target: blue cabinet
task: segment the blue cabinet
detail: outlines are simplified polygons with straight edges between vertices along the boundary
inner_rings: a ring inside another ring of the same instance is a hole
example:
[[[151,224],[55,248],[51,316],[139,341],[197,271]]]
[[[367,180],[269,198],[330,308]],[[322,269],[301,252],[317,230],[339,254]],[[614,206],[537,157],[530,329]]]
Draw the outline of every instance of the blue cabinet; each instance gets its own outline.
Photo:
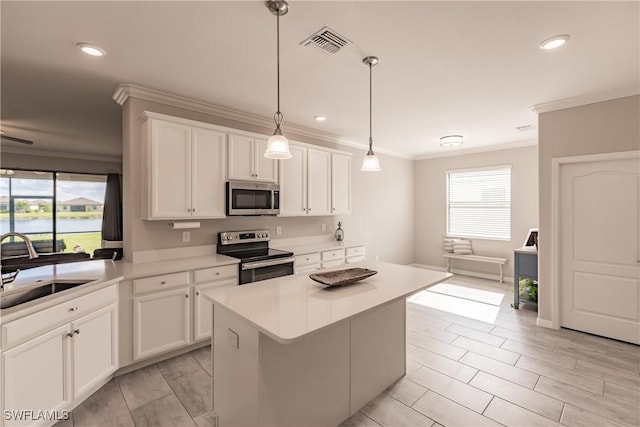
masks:
[[[526,278],[538,281],[538,260],[537,251],[523,249],[521,250],[515,250],[514,257],[514,302],[513,304],[514,308],[518,309],[520,300],[519,295],[519,278]]]

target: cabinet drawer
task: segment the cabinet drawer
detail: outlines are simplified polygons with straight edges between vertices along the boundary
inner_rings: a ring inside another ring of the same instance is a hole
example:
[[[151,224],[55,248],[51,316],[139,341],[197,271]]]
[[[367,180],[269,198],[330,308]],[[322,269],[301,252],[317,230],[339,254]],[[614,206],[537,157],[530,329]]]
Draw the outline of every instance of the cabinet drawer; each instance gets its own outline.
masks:
[[[358,247],[354,247],[346,248],[346,255],[347,257],[356,256],[364,256],[365,254],[365,247],[363,246],[356,246]]]
[[[352,264],[365,261],[365,256],[363,255],[356,255],[358,256],[354,256],[348,257],[346,259],[346,264]]]
[[[344,258],[345,254],[345,250],[343,249],[335,249],[337,250],[323,251],[322,254],[322,261],[333,260],[340,258]]]
[[[237,278],[238,274],[238,264],[234,264],[220,267],[215,267],[197,270],[194,271],[194,282],[197,283],[209,282],[214,281],[231,278]]]
[[[137,294],[154,291],[172,288],[174,287],[186,285],[190,283],[189,278],[189,272],[181,272],[178,273],[156,276],[140,279],[133,280],[133,294]]]
[[[294,264],[294,274],[313,272],[319,269],[320,269],[320,264],[319,262],[317,263],[304,265],[300,266],[295,266]]]
[[[317,252],[316,253],[312,253],[308,254],[300,255],[295,256],[295,259],[294,266],[300,266],[312,264],[318,264],[318,267],[321,259],[321,258],[320,254],[321,253]]]
[[[80,316],[93,312],[97,308],[117,300],[117,289],[115,284],[91,293],[59,304],[36,313],[31,314],[11,322],[2,326],[3,342],[2,348],[6,348],[23,341],[31,337],[70,321]]]
[[[329,268],[339,266],[344,264],[344,258],[340,258],[340,259],[325,261],[322,262],[322,268]]]

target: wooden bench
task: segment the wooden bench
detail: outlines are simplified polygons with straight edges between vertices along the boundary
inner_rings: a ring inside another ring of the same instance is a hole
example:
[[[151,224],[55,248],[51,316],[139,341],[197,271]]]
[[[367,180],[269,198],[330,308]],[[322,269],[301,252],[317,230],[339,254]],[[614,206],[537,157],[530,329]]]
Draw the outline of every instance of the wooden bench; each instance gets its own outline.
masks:
[[[455,259],[470,261],[480,262],[494,264],[498,264],[500,269],[499,280],[500,283],[503,283],[503,265],[507,262],[506,258],[491,257],[475,255],[463,255],[451,253],[447,253],[443,255],[447,260],[447,271],[451,273],[451,261]]]

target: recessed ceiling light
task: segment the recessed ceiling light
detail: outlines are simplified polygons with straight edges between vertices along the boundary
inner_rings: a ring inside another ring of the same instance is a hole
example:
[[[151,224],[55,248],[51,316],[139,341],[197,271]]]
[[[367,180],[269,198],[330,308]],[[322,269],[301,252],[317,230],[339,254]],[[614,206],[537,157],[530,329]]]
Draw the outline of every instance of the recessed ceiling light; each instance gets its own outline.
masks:
[[[326,121],[328,117],[319,115],[314,117],[316,121]]]
[[[440,138],[440,146],[445,148],[459,146],[463,144],[463,136],[461,135],[448,135]]]
[[[548,50],[557,48],[563,45],[570,39],[570,35],[564,34],[562,35],[558,35],[547,39],[540,43],[539,47],[544,50]]]
[[[77,47],[83,52],[89,55],[99,57],[103,56],[106,54],[105,50],[97,46],[87,43],[77,43],[76,46]]]

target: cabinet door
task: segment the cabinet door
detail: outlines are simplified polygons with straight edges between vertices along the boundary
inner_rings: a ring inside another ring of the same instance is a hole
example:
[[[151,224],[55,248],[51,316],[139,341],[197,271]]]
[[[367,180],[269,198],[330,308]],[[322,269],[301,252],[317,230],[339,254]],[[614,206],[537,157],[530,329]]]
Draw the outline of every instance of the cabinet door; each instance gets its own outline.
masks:
[[[117,355],[116,310],[115,305],[110,305],[72,323],[73,385],[73,392],[74,400],[93,390],[100,383],[111,375],[118,368]]]
[[[202,128],[192,128],[192,212],[192,217],[205,218],[218,218],[225,217],[225,179],[226,175],[225,138],[224,133]]]
[[[330,193],[331,185],[331,171],[330,152],[326,151],[317,150],[309,148],[307,152],[308,160],[308,215],[331,215]]]
[[[70,339],[67,335],[70,331],[69,325],[65,325],[31,340],[4,353],[2,357],[2,370],[4,374],[3,387],[3,407],[4,411],[17,410],[61,410],[71,401],[69,391],[66,386],[69,373],[69,361]],[[22,423],[11,421],[10,425],[33,425],[33,421],[26,420]]]
[[[331,153],[331,183],[332,205],[332,214],[349,214],[351,211],[351,156],[337,153]]]
[[[190,330],[189,321],[190,314],[189,287],[139,296],[133,298],[133,330],[134,361],[139,359],[169,350],[187,345],[189,341]]]
[[[292,158],[282,162],[280,172],[280,216],[299,216],[307,214],[307,148],[291,144],[290,149],[292,154]]]
[[[278,160],[270,159],[263,157],[267,147],[267,139],[256,138],[255,141],[254,151],[255,163],[255,179],[259,181],[276,183],[278,178]]]
[[[203,292],[216,287],[225,286],[234,286],[238,285],[238,280],[235,278],[207,284],[199,285],[195,287],[194,309],[194,341],[205,339],[211,337],[212,325],[213,318],[212,313],[212,303],[204,298]]]
[[[152,119],[151,124],[150,159],[149,184],[150,198],[149,202],[150,210],[148,214],[149,219],[158,219],[187,218],[191,216],[191,128],[183,125]]]
[[[251,181],[255,180],[255,176],[254,153],[255,149],[254,138],[230,133],[228,136],[228,178],[231,180],[236,180]]]

